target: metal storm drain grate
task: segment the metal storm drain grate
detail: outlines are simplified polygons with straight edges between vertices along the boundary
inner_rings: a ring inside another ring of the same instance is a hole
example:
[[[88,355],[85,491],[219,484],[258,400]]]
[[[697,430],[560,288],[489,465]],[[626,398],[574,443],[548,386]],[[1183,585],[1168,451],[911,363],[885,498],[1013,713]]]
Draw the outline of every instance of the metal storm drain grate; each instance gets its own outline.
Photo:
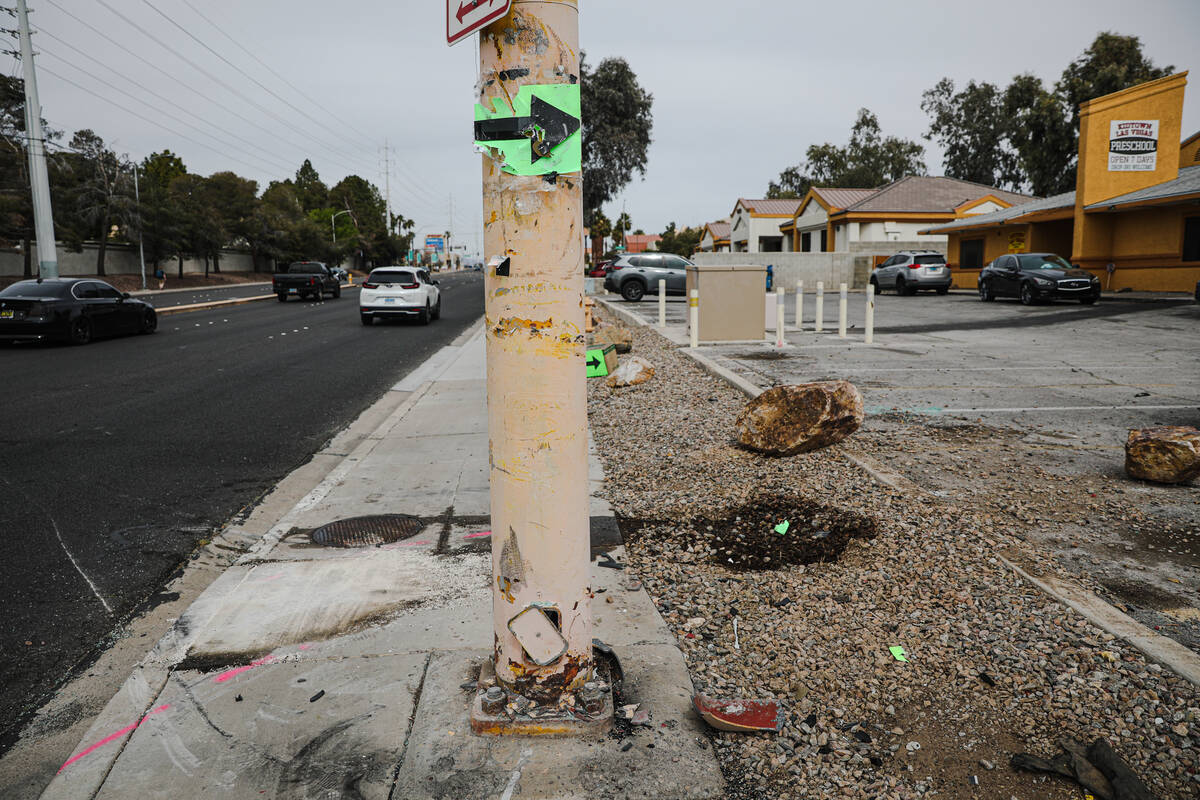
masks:
[[[322,546],[349,548],[366,547],[391,543],[414,536],[424,527],[420,517],[396,514],[359,517],[335,521],[314,529],[310,535],[312,542]]]

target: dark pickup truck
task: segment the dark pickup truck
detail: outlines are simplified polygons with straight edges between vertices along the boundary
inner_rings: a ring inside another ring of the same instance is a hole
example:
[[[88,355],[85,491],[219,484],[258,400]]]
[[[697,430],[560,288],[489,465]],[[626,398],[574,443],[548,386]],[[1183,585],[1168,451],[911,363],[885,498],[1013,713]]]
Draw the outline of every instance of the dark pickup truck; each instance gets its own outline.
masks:
[[[284,271],[277,273],[273,276],[273,290],[280,302],[286,302],[289,296],[297,296],[303,299],[321,300],[325,293],[330,293],[333,298],[339,298],[341,293],[341,273],[319,262],[297,262],[289,265]]]

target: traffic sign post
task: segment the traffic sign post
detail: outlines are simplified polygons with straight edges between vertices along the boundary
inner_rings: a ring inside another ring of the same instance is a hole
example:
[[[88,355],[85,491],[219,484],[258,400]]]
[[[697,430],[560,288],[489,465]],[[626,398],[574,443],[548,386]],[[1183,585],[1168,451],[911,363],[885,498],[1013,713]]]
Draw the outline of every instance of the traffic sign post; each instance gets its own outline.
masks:
[[[511,5],[511,0],[447,0],[447,43],[453,45],[475,32],[507,15]]]

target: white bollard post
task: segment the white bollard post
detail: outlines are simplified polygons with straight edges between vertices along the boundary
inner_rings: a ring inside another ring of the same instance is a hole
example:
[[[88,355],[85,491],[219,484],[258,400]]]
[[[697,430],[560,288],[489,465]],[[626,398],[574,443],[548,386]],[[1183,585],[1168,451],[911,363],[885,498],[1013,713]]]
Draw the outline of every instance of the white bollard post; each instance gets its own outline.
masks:
[[[803,308],[804,286],[804,281],[800,280],[797,284],[796,295],[795,320],[795,325],[799,331],[803,331]]]
[[[786,299],[786,293],[784,287],[778,287],[776,291],[776,326],[777,330],[776,347],[784,347],[786,343],[785,335]]]
[[[867,299],[866,306],[865,329],[865,344],[873,344],[874,324],[875,294],[875,286],[873,283],[868,285],[866,295]]]
[[[666,281],[661,278],[658,283],[659,328],[666,328]]]
[[[846,283],[841,283],[839,289],[840,296],[839,299],[839,338],[847,338],[848,297],[848,287]]]
[[[699,340],[698,322],[699,318],[699,296],[697,288],[690,291],[689,306],[690,322],[689,326],[690,332],[690,345],[693,349],[698,348]]]
[[[824,286],[823,282],[817,281],[816,298],[815,321],[814,330],[819,333],[823,331],[823,313],[824,291]]]

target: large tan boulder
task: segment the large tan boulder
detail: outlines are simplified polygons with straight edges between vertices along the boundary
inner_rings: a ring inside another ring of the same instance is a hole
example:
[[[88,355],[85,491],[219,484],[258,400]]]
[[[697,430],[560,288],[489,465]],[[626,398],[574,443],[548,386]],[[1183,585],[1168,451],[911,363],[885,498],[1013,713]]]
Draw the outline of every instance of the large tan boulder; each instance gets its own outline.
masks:
[[[864,420],[863,399],[857,388],[847,381],[828,382],[774,387],[764,392],[745,406],[736,422],[738,440],[743,446],[771,455],[786,456],[818,450],[840,442],[856,431]]]
[[[601,348],[610,344],[615,346],[617,352],[623,354],[631,352],[632,346],[632,333],[627,327],[610,324],[596,330],[589,337],[591,347]]]
[[[1128,475],[1134,478],[1168,484],[1185,483],[1200,476],[1200,429],[1188,426],[1163,426],[1130,431],[1125,447],[1126,457],[1125,468]]]
[[[638,356],[631,356],[630,358],[623,360],[619,367],[610,375],[607,382],[608,386],[615,388],[627,387],[641,384],[651,379],[655,373],[654,367],[646,360]]]

